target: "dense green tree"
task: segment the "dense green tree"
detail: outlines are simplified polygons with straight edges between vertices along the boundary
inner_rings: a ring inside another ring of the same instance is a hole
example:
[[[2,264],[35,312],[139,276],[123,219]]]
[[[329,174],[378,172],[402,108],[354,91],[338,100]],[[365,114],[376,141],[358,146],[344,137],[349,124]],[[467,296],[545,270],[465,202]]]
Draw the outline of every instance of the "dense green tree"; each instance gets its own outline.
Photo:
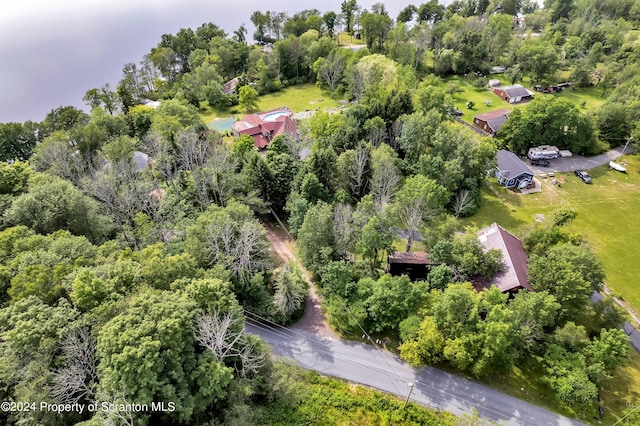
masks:
[[[433,180],[421,175],[416,175],[407,179],[402,187],[396,195],[396,199],[394,209],[396,216],[400,222],[409,232],[409,238],[407,239],[406,252],[410,251],[413,241],[412,235],[420,230],[424,223],[429,220],[434,218],[444,206],[446,199],[446,192],[444,188],[439,185]]]
[[[633,123],[629,116],[628,107],[620,103],[614,102],[604,104],[597,112],[596,122],[600,138],[608,143],[612,146],[621,145],[628,139],[631,133]]]
[[[542,255],[533,255],[529,264],[530,281],[533,288],[538,291],[546,291],[555,296],[561,306],[560,313],[561,318],[566,319],[576,318],[588,303],[589,298],[593,292],[600,289],[604,278],[604,274],[601,263],[588,248],[565,243],[553,246]]]
[[[368,295],[365,303],[367,307],[367,328],[375,332],[381,332],[387,330],[398,330],[399,323],[411,314],[415,313],[428,294],[428,285],[423,281],[412,283],[406,275],[396,277],[386,274],[377,280],[363,279],[358,284],[359,288],[363,286],[368,287],[359,291]]]
[[[368,48],[371,50],[375,49],[379,51],[383,51],[386,38],[393,24],[393,20],[388,15],[383,4],[377,3],[372,6],[372,12],[365,11],[360,15],[360,24],[362,28],[362,32]]]
[[[0,161],[15,160],[26,160],[30,157],[33,150],[40,138],[37,124],[28,121],[24,123],[9,122],[11,123],[0,123]]]
[[[298,165],[289,153],[280,153],[272,155],[267,152],[267,161],[272,174],[272,185],[270,189],[269,199],[274,209],[280,212],[284,210],[288,198],[291,193],[292,185],[293,181],[298,169]]]
[[[329,37],[333,38],[335,30],[335,26],[338,19],[338,16],[335,12],[331,11],[327,11],[322,17],[323,20],[327,30]]]
[[[42,123],[43,136],[47,136],[56,131],[69,131],[76,126],[80,126],[86,124],[90,117],[82,111],[72,106],[61,106],[50,111],[46,116]]]
[[[549,97],[545,98],[536,97],[525,110],[516,109],[511,115],[501,130],[499,137],[506,147],[516,153],[523,154],[531,147],[546,144],[551,144],[563,149],[568,149],[574,152],[584,154],[594,154],[602,151],[603,147],[596,137],[593,124],[589,116],[583,113],[571,102],[564,98]]]
[[[67,300],[63,299],[55,306],[50,306],[42,302],[38,297],[30,296],[0,310],[0,352],[2,359],[0,366],[0,380],[3,384],[2,396],[8,399],[26,401],[52,401],[51,386],[43,383],[53,383],[52,362],[59,350],[60,344],[79,316],[79,312],[72,308]],[[75,423],[80,419],[60,414],[51,418],[47,412],[36,410],[15,413],[14,422],[34,424]]]
[[[308,285],[303,274],[296,264],[290,263],[274,272],[274,284],[275,292],[273,302],[276,311],[284,322],[288,321],[295,312],[300,310],[303,306],[308,289]]]
[[[413,5],[411,4],[407,6],[398,14],[397,21],[398,23],[402,22],[405,23],[409,22],[413,20],[414,16],[417,12],[417,8]]]
[[[252,112],[257,110],[258,106],[258,94],[255,89],[249,86],[242,86],[239,90],[239,100],[241,108],[246,112]]]
[[[356,251],[362,255],[364,259],[368,259],[371,263],[373,268],[377,267],[380,260],[379,255],[385,251],[388,253],[393,250],[392,246],[393,236],[391,229],[385,217],[381,219],[378,215],[373,215],[360,231],[360,238],[356,244]]]
[[[323,202],[319,202],[309,209],[299,230],[297,236],[300,253],[300,257],[305,266],[315,274],[319,275],[323,267],[330,261],[335,259],[336,255],[334,246],[335,240],[333,225],[333,212],[331,206]]]
[[[345,31],[350,34],[354,33],[353,32],[354,17],[357,10],[358,10],[358,6],[356,0],[344,0],[341,4],[341,10],[345,25],[346,26]]]
[[[587,365],[584,355],[580,352],[569,352],[559,346],[552,344],[549,347],[544,356],[545,372],[544,381],[555,391],[558,398],[564,402],[574,405],[587,405],[595,399],[598,393],[596,385],[590,381],[587,371]]]
[[[285,208],[289,215],[288,221],[289,231],[293,236],[297,236],[298,232],[302,226],[305,216],[312,204],[303,196],[297,192],[292,192],[288,198]]]
[[[445,7],[444,5],[439,4],[438,0],[429,0],[431,1],[422,4],[418,7],[417,14],[418,14],[417,19],[419,23],[425,22],[434,24],[442,19],[444,15]]]
[[[97,351],[101,361],[99,366],[101,390],[112,398],[123,395],[125,401],[134,401],[151,405],[152,401],[175,401],[176,412],[154,413],[155,421],[172,421],[189,422],[211,409],[227,395],[227,388],[233,377],[232,369],[223,364],[210,353],[198,351],[192,328],[198,311],[196,302],[187,298],[178,298],[155,291],[146,291],[133,297],[124,312],[111,319],[101,330],[97,342]],[[151,421],[146,413],[141,413],[138,420],[145,424]]]
[[[15,199],[10,209],[5,212],[5,219],[11,224],[28,226],[39,233],[46,234],[62,229],[68,230],[75,235],[83,235],[95,242],[100,242],[111,233],[112,228],[111,221],[99,212],[97,203],[85,195],[68,182],[58,178],[41,175],[33,177],[29,184],[29,191]]]
[[[560,66],[560,59],[557,51],[557,47],[550,42],[542,40],[529,39],[524,41],[518,50],[517,55],[519,67],[523,70],[523,73],[529,72],[533,82],[538,83],[551,76]]]

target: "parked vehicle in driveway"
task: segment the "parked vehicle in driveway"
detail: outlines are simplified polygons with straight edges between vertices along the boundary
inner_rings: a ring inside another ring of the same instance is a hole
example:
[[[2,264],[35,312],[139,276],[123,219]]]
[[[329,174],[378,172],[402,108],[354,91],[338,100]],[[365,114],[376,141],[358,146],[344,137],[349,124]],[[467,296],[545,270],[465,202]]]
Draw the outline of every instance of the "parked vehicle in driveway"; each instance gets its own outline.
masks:
[[[577,177],[585,183],[587,184],[591,184],[592,182],[592,180],[590,176],[586,171],[582,170],[576,170],[574,173]]]
[[[535,159],[531,160],[531,166],[549,167],[550,165],[550,161],[545,159]]]
[[[555,146],[546,145],[542,145],[537,147],[533,147],[529,149],[527,154],[528,158],[532,160],[543,159],[554,159],[560,157],[560,150]]]

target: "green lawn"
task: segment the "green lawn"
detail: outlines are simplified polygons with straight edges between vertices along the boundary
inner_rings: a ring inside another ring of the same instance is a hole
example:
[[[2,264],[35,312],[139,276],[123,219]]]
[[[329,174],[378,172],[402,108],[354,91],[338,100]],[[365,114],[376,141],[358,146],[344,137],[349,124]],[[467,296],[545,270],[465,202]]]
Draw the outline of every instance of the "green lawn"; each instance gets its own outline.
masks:
[[[525,108],[529,103],[515,104],[510,104],[504,101],[496,95],[488,88],[477,89],[473,84],[475,78],[470,77],[466,78],[459,76],[450,76],[445,81],[458,81],[463,91],[454,95],[454,106],[460,109],[464,114],[461,118],[468,123],[472,124],[474,116],[483,113],[502,108],[512,110],[516,108]],[[551,97],[555,96],[569,99],[574,102],[580,108],[584,101],[584,110],[592,110],[600,107],[606,102],[611,90],[607,93],[605,97],[602,97],[602,89],[598,87],[591,87],[589,88],[569,88],[558,94],[548,94],[536,93],[535,97]],[[511,83],[501,74],[488,75],[488,77],[500,80],[503,85],[507,85]],[[531,90],[533,85],[528,77],[519,83]],[[473,101],[475,105],[472,109],[468,109],[465,104],[469,101]],[[485,105],[486,100],[491,101],[490,105]]]
[[[611,89],[607,91],[605,97],[602,97],[602,89],[596,86],[595,87],[583,88],[569,88],[558,94],[554,95],[544,95],[547,96],[556,96],[566,98],[573,101],[577,106],[581,107],[582,103],[584,102],[586,110],[592,110],[598,108],[604,104],[612,91]]]
[[[337,107],[339,104],[336,100],[332,99],[330,93],[322,90],[313,84],[300,84],[302,85],[289,86],[281,91],[264,95],[259,97],[258,111],[265,111],[285,106],[289,108],[294,112],[300,112],[308,110],[324,109]],[[232,116],[239,118],[244,115],[238,106],[232,108],[226,109],[211,108],[206,102],[202,102],[200,110],[200,115],[205,123],[208,124],[214,119]]]
[[[359,40],[345,32],[342,32],[337,35],[338,41],[338,45],[342,46],[347,45],[363,45],[366,43],[365,42],[362,38]]]
[[[582,234],[584,238],[593,248],[602,261],[607,275],[606,285],[628,302],[636,311],[640,311],[640,284],[636,281],[640,273],[640,264],[637,260],[637,256],[640,251],[640,228],[633,226],[640,208],[640,157],[626,157],[629,173],[623,174],[611,170],[605,165],[590,171],[593,178],[593,185],[586,185],[570,174],[566,174],[567,182],[560,188],[549,184],[548,180],[543,180],[542,193],[519,195],[500,187],[493,181],[483,187],[482,207],[476,215],[462,222],[481,227],[496,221],[511,231],[521,234],[536,221],[535,214],[549,215],[560,206],[569,206],[579,213],[576,220],[567,227],[568,231]]]
[[[515,106],[504,101],[487,88],[478,89],[472,85],[474,79],[470,78],[464,78],[460,76],[453,76],[446,79],[446,81],[458,81],[461,87],[464,91],[455,95],[453,105],[465,113],[461,118],[468,123],[472,124],[474,116],[483,113],[502,108],[513,110]],[[473,101],[475,105],[472,109],[468,109],[465,104],[469,101]],[[485,105],[485,101],[491,101],[490,105]]]
[[[294,112],[300,112],[310,110],[333,108],[339,105],[337,101],[331,98],[331,93],[322,90],[313,84],[303,84],[288,87],[281,91],[264,95],[259,98],[259,111],[265,111],[284,106],[288,107]]]
[[[483,227],[496,222],[517,235],[521,236],[536,223],[536,215],[543,215],[549,220],[555,210],[562,206],[568,206],[578,212],[577,218],[567,226],[567,231],[581,234],[587,243],[591,245],[603,263],[606,274],[606,284],[619,296],[628,302],[636,311],[640,311],[640,284],[637,279],[640,274],[640,264],[637,260],[640,249],[640,228],[636,227],[634,221],[640,209],[640,158],[625,156],[622,160],[628,162],[628,175],[610,170],[606,165],[590,170],[593,180],[593,185],[586,185],[571,174],[556,173],[556,177],[565,175],[567,182],[560,187],[554,186],[542,179],[542,192],[535,194],[516,194],[497,185],[493,179],[482,187],[482,206],[475,216],[462,220],[462,224]],[[594,424],[613,424],[627,407],[627,403],[640,404],[640,356],[632,349],[628,364],[620,369],[601,394],[605,402],[606,416],[603,422],[593,421]],[[528,373],[516,370],[510,376],[488,380],[488,383],[514,395],[549,407],[561,412],[570,413],[569,408],[559,406],[552,401],[542,388],[537,390]],[[590,417],[586,420],[592,419],[593,414],[581,413]]]

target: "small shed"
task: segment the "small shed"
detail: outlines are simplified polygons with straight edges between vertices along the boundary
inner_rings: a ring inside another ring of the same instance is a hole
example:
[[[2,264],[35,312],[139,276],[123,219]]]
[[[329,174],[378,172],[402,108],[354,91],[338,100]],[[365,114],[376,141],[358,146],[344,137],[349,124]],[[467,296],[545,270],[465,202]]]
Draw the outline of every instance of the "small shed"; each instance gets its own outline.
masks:
[[[499,150],[496,155],[497,159],[497,165],[495,175],[500,185],[509,188],[513,188],[524,189],[532,183],[535,173],[515,154],[506,150]]]
[[[430,270],[431,265],[427,252],[396,252],[388,256],[386,272],[394,276],[407,275],[412,281],[425,280]]]
[[[516,85],[506,86],[497,87],[493,89],[494,93],[502,99],[510,103],[517,103],[529,100],[533,97],[533,93],[521,85],[517,84]]]

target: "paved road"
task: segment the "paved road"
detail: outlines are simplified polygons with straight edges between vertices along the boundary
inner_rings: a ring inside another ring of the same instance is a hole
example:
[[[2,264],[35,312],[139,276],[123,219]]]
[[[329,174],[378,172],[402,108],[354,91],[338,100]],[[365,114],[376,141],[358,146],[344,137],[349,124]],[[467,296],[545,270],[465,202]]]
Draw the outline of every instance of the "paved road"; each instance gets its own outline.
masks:
[[[316,336],[304,331],[296,331],[279,327],[247,322],[247,331],[258,335],[272,346],[274,354],[295,360],[302,367],[371,387],[403,397],[407,396],[409,389],[408,382],[417,381],[410,399],[415,402],[459,415],[470,414],[475,406],[481,416],[506,425],[528,425],[562,426],[583,425],[583,423],[555,414],[534,405],[512,397],[482,385],[431,367],[414,369],[390,352],[377,349],[369,345]]]
[[[550,167],[542,167],[530,166],[531,168],[536,174],[552,172],[571,172],[580,169],[591,169],[602,165],[607,164],[611,161],[616,159],[622,154],[623,146],[619,146],[619,147],[599,155],[591,157],[586,157],[578,155],[550,160]],[[627,147],[624,154],[631,154],[633,151],[633,147]]]

